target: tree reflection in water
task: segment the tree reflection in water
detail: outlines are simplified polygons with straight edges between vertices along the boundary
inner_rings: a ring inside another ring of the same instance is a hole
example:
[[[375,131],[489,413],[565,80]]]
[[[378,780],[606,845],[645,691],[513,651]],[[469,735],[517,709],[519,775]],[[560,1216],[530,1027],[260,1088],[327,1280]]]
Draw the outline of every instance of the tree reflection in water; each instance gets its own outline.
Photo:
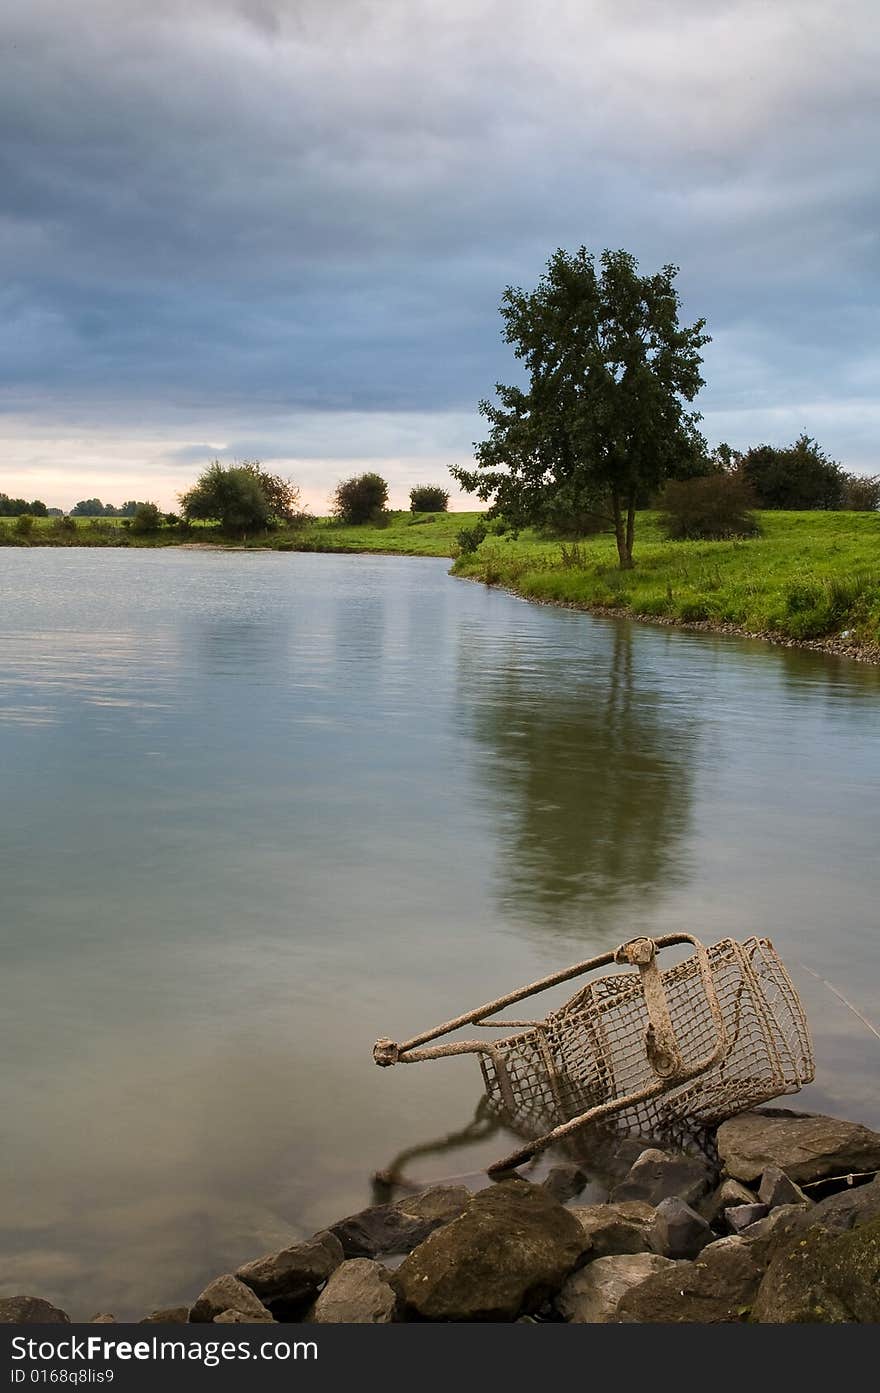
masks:
[[[612,622],[591,633],[588,651],[546,643],[546,634],[537,634],[535,644],[507,644],[501,654],[470,634],[460,650],[461,718],[479,753],[476,768],[499,832],[498,891],[502,913],[609,942],[610,926],[625,917],[627,928],[651,927],[651,915],[664,888],[687,877],[686,846],[691,822],[692,772],[698,734],[692,706],[685,708],[651,671],[651,651],[627,623]]]

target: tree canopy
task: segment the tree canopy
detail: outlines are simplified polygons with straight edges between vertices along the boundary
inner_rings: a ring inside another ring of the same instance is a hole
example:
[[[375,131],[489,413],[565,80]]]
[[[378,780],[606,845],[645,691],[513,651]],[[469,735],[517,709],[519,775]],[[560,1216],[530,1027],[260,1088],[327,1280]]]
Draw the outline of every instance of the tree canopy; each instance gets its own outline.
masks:
[[[388,485],[386,480],[374,472],[369,472],[340,482],[336,488],[331,507],[332,512],[339,520],[348,524],[361,524],[375,519],[384,512],[388,501]]]
[[[452,472],[465,489],[488,501],[515,526],[546,525],[567,514],[603,512],[614,526],[621,568],[631,568],[636,508],[641,497],[671,478],[693,474],[707,447],[697,428],[700,414],[686,409],[703,384],[701,350],[709,340],[702,318],[689,327],[679,324],[680,299],[674,285],[677,268],[669,264],[654,274],[640,275],[635,257],[623,250],[602,252],[598,270],[594,256],[582,246],[574,255],[557,249],[535,291],[508,287],[502,299],[503,336],[526,368],[527,386],[496,384],[497,402],[481,401],[479,410],[491,427],[487,439],[475,446],[476,468],[454,467]]]
[[[257,460],[227,467],[215,459],[202,474],[194,487],[179,497],[186,521],[207,520],[219,522],[224,531],[239,534],[262,530],[283,522],[290,523],[299,519],[299,491],[291,482],[266,471]]]

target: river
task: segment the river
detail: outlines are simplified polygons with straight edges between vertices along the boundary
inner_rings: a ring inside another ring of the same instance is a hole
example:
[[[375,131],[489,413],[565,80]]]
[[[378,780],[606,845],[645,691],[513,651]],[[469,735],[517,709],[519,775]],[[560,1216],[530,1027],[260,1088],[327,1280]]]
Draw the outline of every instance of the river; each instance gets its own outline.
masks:
[[[4,1257],[0,1295],[28,1292],[55,1300],[81,1320],[102,1308],[126,1319],[194,1296],[206,1279],[370,1202],[370,1174],[399,1152],[468,1125],[481,1093],[473,1058],[378,1071],[370,1058],[376,1036],[403,1038],[514,986],[636,935],[687,928],[704,938],[769,933],[788,964],[808,1010],[817,1056],[817,1081],[796,1101],[880,1126],[880,1043],[807,969],[830,981],[875,1024],[880,1016],[880,858],[880,670],[812,653],[553,610],[447,576],[447,561],[386,557],[133,550],[0,549],[0,905],[2,909],[0,1235]],[[417,1180],[475,1171],[508,1147],[499,1135],[412,1160]]]

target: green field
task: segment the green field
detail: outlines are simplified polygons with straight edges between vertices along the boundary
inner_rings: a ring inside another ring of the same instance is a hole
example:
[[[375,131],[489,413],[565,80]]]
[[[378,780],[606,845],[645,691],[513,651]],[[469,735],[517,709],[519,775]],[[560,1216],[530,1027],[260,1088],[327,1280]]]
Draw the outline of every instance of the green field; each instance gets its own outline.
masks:
[[[672,621],[734,626],[755,634],[777,634],[803,642],[846,634],[850,642],[874,646],[880,641],[880,514],[833,512],[761,512],[762,536],[750,540],[717,542],[668,542],[661,539],[656,513],[642,512],[637,521],[634,571],[619,572],[613,538],[605,535],[584,539],[577,544],[543,541],[524,533],[516,541],[504,536],[488,536],[476,553],[456,560],[454,573],[510,588],[525,597],[576,606],[621,609],[633,614]]]
[[[610,608],[669,622],[734,626],[752,634],[779,635],[801,642],[845,637],[843,642],[871,646],[880,644],[880,513],[810,512],[761,512],[762,535],[751,540],[720,542],[667,542],[661,538],[656,513],[642,511],[637,521],[634,571],[619,572],[613,538],[603,534],[565,543],[541,538],[532,533],[488,535],[476,552],[456,558],[453,573],[510,589],[527,598],[586,608]],[[77,532],[60,535],[52,519],[38,519],[28,545],[160,546],[201,543],[257,549],[357,552],[456,557],[459,530],[473,527],[482,515],[478,512],[423,514],[391,512],[383,523],[349,527],[327,518],[314,518],[298,529],[284,529],[247,540],[230,541],[211,525],[197,525],[186,532],[166,527],[153,537],[137,537],[117,519],[77,519]],[[0,543],[21,545],[14,519],[0,520]]]

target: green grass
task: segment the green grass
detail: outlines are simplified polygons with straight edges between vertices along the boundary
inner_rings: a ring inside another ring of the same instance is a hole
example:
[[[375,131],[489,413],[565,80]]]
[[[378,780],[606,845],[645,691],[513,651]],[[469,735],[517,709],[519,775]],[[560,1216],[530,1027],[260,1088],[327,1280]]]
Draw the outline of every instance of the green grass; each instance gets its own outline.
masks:
[[[303,529],[290,537],[297,549],[388,553],[425,556],[453,557],[457,550],[456,538],[459,530],[473,525],[481,513],[413,513],[406,510],[387,513],[387,521],[380,525],[372,524],[348,526],[329,518],[317,518],[309,521]],[[266,546],[277,546],[280,533],[267,539]]]
[[[605,535],[583,539],[576,546],[541,540],[525,532],[516,540],[490,535],[474,554],[457,559],[453,572],[510,588],[527,598],[583,607],[615,607],[630,613],[681,622],[728,624],[756,634],[777,634],[800,641],[823,639],[849,631],[854,642],[874,645],[880,642],[880,513],[761,512],[762,536],[751,540],[716,542],[668,542],[661,539],[656,513],[642,512],[637,519],[634,571],[619,572],[613,538]]]

